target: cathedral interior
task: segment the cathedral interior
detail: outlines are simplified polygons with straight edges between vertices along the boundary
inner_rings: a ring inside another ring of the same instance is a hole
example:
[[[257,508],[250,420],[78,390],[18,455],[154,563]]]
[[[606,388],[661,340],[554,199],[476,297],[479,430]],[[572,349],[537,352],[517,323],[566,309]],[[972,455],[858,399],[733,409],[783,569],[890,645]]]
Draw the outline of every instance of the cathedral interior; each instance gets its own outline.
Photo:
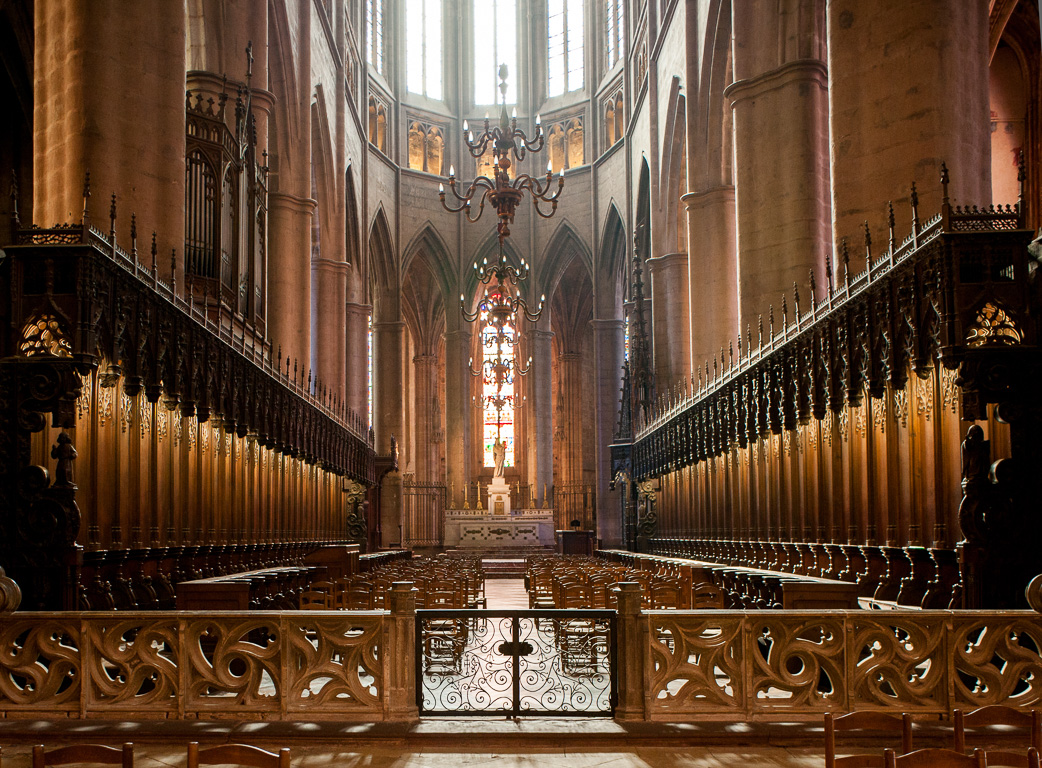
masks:
[[[1005,707],[1027,721],[1042,699],[1041,473],[1042,291],[1042,43],[1038,0],[0,0],[0,168],[9,191],[0,200],[0,739],[27,762],[33,723],[191,721],[412,724],[433,714],[592,715],[663,728],[646,738],[675,739],[684,723],[746,724],[766,748],[781,720],[826,730],[851,713],[914,717],[918,743],[942,749],[979,707]],[[502,667],[515,689],[471,701],[459,679],[469,663]],[[824,744],[811,752],[746,758],[817,766]],[[519,604],[496,603],[511,578]],[[625,764],[680,764],[674,754]],[[478,728],[463,740],[477,749],[489,733]]]

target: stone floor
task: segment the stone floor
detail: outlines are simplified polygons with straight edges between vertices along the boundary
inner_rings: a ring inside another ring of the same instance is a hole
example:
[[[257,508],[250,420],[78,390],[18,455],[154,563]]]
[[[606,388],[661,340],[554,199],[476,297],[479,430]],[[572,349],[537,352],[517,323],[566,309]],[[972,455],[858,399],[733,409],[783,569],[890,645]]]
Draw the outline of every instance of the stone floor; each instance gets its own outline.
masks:
[[[488,610],[506,610],[525,609],[529,608],[528,596],[525,588],[523,579],[485,579],[485,593]]]
[[[325,733],[311,738],[300,732],[275,740],[270,735],[250,738],[242,732],[215,741],[240,741],[271,749],[289,746],[293,768],[326,766],[380,768],[461,768],[465,766],[547,766],[633,768],[684,766],[704,768],[737,768],[743,766],[821,767],[824,758],[821,747],[732,744],[695,745],[638,736],[628,745],[617,724],[605,720],[533,721],[526,722],[441,719],[413,726],[411,735],[400,741],[390,739],[367,743],[350,737],[341,741],[329,740]],[[175,728],[160,728],[168,733],[135,733],[136,725],[110,723],[103,727],[107,735],[84,733],[70,734],[66,726],[42,739],[13,738],[0,726],[3,768],[28,768],[32,742],[43,742],[49,747],[78,741],[117,744],[126,739],[134,741],[136,768],[160,768],[186,765],[186,742],[197,737],[204,746],[215,743],[214,733],[173,736]],[[52,731],[53,722],[40,729]],[[416,730],[427,731],[426,737],[417,735]]]

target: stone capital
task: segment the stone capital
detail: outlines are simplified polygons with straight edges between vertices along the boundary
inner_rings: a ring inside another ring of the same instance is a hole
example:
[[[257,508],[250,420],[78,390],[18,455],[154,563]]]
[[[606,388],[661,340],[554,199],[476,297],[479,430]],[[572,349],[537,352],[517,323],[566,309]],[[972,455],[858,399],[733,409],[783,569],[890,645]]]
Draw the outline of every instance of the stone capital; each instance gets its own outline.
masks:
[[[613,318],[607,319],[594,319],[590,321],[595,331],[600,333],[622,331],[625,327],[625,320]]]
[[[753,77],[744,79],[733,83],[723,90],[723,96],[730,100],[732,107],[744,100],[754,99],[770,91],[786,87],[791,84],[806,82],[816,83],[821,89],[827,89],[828,71],[826,64],[819,59],[799,59],[788,62],[777,68]]]
[[[303,198],[289,193],[281,192],[273,192],[268,194],[269,210],[272,211],[279,209],[294,213],[301,213],[309,215],[313,214],[317,207],[317,201],[310,198]]]
[[[686,268],[688,257],[687,252],[681,253],[672,253],[650,258],[646,262],[649,272],[653,273],[660,272],[665,272],[671,268],[682,267]]]
[[[726,185],[689,193],[682,196],[681,199],[689,213],[700,211],[710,206],[722,203],[734,204],[735,198],[735,189],[733,185]]]

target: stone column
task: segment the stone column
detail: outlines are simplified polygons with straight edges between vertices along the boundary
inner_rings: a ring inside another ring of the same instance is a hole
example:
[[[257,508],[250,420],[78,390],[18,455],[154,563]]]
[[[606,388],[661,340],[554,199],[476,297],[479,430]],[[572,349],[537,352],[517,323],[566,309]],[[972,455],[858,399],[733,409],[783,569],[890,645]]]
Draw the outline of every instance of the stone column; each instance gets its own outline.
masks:
[[[562,422],[555,427],[562,430],[563,438],[561,443],[562,455],[558,457],[559,465],[559,482],[569,485],[581,484],[583,480],[582,435],[582,404],[584,399],[583,384],[583,357],[581,353],[569,352],[558,355],[558,407],[554,410],[560,414]]]
[[[690,233],[688,262],[690,315],[691,368],[695,369],[705,364],[720,348],[744,330],[739,327],[737,272],[736,268],[735,191],[731,185],[685,195],[682,199],[687,207]]]
[[[468,362],[471,356],[471,332],[465,328],[446,332],[445,339],[446,361],[446,465],[449,488],[454,490],[457,498],[462,498],[464,484],[472,480],[472,424],[471,383],[473,379],[468,369]],[[450,505],[455,500],[449,499]]]
[[[416,480],[420,482],[436,482],[440,480],[439,471],[439,452],[438,448],[441,438],[436,429],[439,416],[438,380],[439,376],[438,357],[432,354],[421,354],[413,357],[414,373],[414,452],[415,458],[414,467]]]
[[[688,254],[684,253],[674,253],[648,259],[646,263],[651,284],[652,312],[653,362],[657,386],[660,392],[671,391],[678,380],[686,378],[691,371],[690,342]]]
[[[345,391],[347,366],[346,353],[346,281],[349,267],[346,262],[324,259],[319,259],[312,262],[313,284],[316,288],[315,305],[315,325],[312,332],[314,355],[314,372],[319,381],[334,392],[341,393]],[[367,367],[363,366],[360,370],[365,373]]]
[[[540,505],[544,504],[544,492],[549,492],[553,482],[553,435],[551,371],[553,332],[537,328],[528,332],[532,361],[528,379],[528,400],[525,407],[529,412],[528,425],[528,481],[532,489],[532,496]],[[548,318],[544,317],[540,322],[548,324]]]
[[[184,0],[159,3],[126,3],[119,0],[99,0],[89,3],[70,3],[63,0],[39,0],[35,3],[34,158],[34,220],[42,225],[81,220],[85,172],[91,172],[90,216],[95,226],[107,233],[110,197],[115,192],[118,206],[117,239],[129,247],[130,213],[136,214],[142,255],[148,259],[147,234],[155,229],[160,254],[164,254],[161,275],[168,279],[171,249],[177,249],[176,281],[179,288],[184,285],[182,256],[185,228],[185,66],[186,12]]]
[[[284,357],[296,358],[304,370],[310,369],[311,311],[311,237],[312,217],[317,214],[315,201],[311,199],[311,53],[310,49],[311,7],[307,2],[298,2],[295,9],[298,36],[293,40],[273,41],[269,55],[273,59],[279,56],[291,62],[297,78],[283,82],[276,79],[272,83],[276,99],[271,133],[269,191],[267,294],[267,321],[268,335],[276,349],[281,345]],[[278,46],[292,46],[287,50],[278,50]]]
[[[852,0],[828,0],[828,35],[835,237],[853,237],[852,257],[863,253],[863,224],[868,219],[873,239],[873,254],[882,254],[888,243],[886,201],[893,200],[901,239],[910,232],[910,212],[896,203],[908,201],[911,181],[917,182],[922,221],[939,212],[941,200],[939,180],[942,159],[951,171],[950,193],[953,205],[990,203],[988,4],[982,1],[953,3],[942,0],[881,0],[869,4]],[[894,40],[902,41],[900,57],[892,52]]]
[[[311,278],[310,269],[311,217],[316,206],[313,200],[285,193],[271,193],[268,198],[269,208],[269,267],[267,273],[267,288],[268,302],[267,321],[268,335],[276,349],[281,346],[283,360],[287,356],[298,361],[303,371],[310,367],[311,310]]]
[[[403,390],[402,349],[405,325],[403,321],[373,322],[374,366],[374,425],[377,453],[383,455],[390,453],[392,435],[398,440],[400,454],[404,455],[401,443],[403,432]],[[401,474],[396,472],[386,476],[381,487],[380,506],[382,539],[381,547],[401,542]]]
[[[345,395],[348,408],[364,421],[368,418],[368,328],[371,309],[370,305],[348,302],[346,306],[346,373],[346,384]]]
[[[783,292],[791,297],[794,280],[804,286],[813,267],[819,286],[824,284],[824,257],[831,243],[828,132],[827,70],[824,59],[823,34],[810,0],[753,0],[733,6],[733,83],[723,91],[733,108],[740,327],[756,323],[757,316],[780,304]]]
[[[610,445],[613,441],[618,422],[624,346],[624,321],[615,319],[593,320],[596,379],[596,426],[595,430],[597,525],[597,536],[603,546],[621,546],[623,534],[619,491],[610,491],[611,469]]]

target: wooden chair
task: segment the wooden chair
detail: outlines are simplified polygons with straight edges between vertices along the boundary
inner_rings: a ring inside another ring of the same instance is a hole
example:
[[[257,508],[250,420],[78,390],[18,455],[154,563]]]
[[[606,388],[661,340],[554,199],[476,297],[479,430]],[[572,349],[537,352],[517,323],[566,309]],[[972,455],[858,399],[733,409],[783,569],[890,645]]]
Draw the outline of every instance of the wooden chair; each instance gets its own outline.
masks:
[[[1035,709],[1029,711],[1002,705],[990,705],[965,713],[960,709],[954,709],[953,716],[955,751],[966,752],[965,733],[966,728],[974,729],[1001,726],[1029,729],[1029,746],[1042,751],[1042,713]],[[993,753],[989,751],[989,756]]]
[[[1035,747],[1029,747],[1026,753],[1001,750],[986,750],[987,763],[989,767],[1004,768],[1040,768],[1040,753]]]
[[[71,745],[46,751],[43,745],[34,746],[32,752],[32,768],[45,768],[49,766],[58,766],[74,764],[95,764],[120,765],[124,768],[133,768],[134,759],[133,752],[133,744],[128,742],[123,744],[121,748],[95,744],[83,744]]]
[[[242,744],[228,744],[200,750],[198,742],[190,742],[188,746],[188,768],[197,768],[201,765],[240,765],[255,768],[290,768],[290,749],[281,748],[278,753],[267,751],[253,746]]]
[[[309,590],[301,593],[299,597],[299,608],[302,610],[332,610],[334,606],[332,595],[329,592]]]
[[[703,583],[696,586],[692,589],[691,608],[696,610],[711,609],[723,609],[726,605],[726,601],[724,593],[719,587],[710,583]]]
[[[912,721],[909,713],[899,716],[876,712],[855,712],[836,717],[833,713],[826,713],[824,717],[825,741],[825,768],[882,768],[884,761],[880,754],[864,754],[836,757],[835,732],[863,731],[901,733],[902,753],[912,752]]]
[[[976,749],[972,755],[945,749],[923,749],[905,754],[899,755],[892,749],[884,749],[884,768],[987,768],[987,760],[984,750]]]

